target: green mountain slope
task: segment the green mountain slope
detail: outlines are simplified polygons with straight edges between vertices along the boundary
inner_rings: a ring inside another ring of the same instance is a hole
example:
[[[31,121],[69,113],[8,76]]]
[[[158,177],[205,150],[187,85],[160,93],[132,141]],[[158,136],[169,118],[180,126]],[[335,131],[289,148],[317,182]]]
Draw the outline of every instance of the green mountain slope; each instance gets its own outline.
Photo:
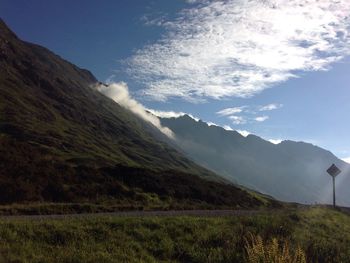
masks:
[[[75,163],[83,163],[91,165],[91,160],[100,160],[96,165],[115,163],[119,163],[136,166],[149,166],[153,168],[166,169],[176,168],[203,174],[209,173],[188,160],[166,145],[156,141],[149,132],[145,132],[147,125],[131,113],[93,89],[91,85],[97,82],[93,75],[86,70],[80,69],[68,62],[63,60],[46,49],[36,45],[22,42],[2,24],[0,30],[1,51],[0,70],[1,113],[0,117],[2,133],[15,136],[23,141],[29,142],[33,145],[39,145],[65,160]]]
[[[88,163],[92,160],[98,159],[100,163],[121,163],[134,166],[141,165],[151,166],[155,164],[157,168],[181,168],[189,170],[198,168],[169,147],[154,140],[150,134],[144,131],[143,123],[132,114],[122,108],[93,89],[91,85],[97,82],[90,72],[82,70],[58,57],[46,49],[36,45],[22,42],[2,24],[0,31],[1,51],[0,70],[0,92],[1,98],[0,105],[1,113],[0,117],[2,133],[16,136],[16,138],[42,146],[57,156],[76,163]]]
[[[77,67],[42,47],[21,41],[7,27],[4,22],[0,21],[0,203],[32,201],[81,202],[112,200],[129,203],[167,205],[182,203],[190,205],[200,204],[236,207],[249,207],[263,204],[257,199],[234,186],[212,181],[220,181],[219,177],[189,160],[173,148],[153,137],[157,130],[100,93],[93,86],[97,81],[91,73]],[[211,182],[201,178],[209,178]]]

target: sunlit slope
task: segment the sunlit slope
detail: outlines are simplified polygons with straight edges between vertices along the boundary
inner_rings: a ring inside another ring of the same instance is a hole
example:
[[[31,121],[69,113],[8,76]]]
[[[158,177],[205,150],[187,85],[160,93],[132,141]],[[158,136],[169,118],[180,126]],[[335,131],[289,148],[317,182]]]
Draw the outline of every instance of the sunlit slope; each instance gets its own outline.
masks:
[[[146,125],[133,115],[115,103],[100,94],[90,86],[98,81],[89,71],[79,68],[59,57],[43,47],[21,41],[1,23],[0,29],[1,53],[0,68],[0,109],[1,133],[13,136],[20,140],[43,146],[49,151],[66,160],[85,163],[98,159],[102,163],[121,163],[133,165],[157,166],[154,168],[181,168],[189,170],[198,168],[169,147],[156,141],[145,129]]]
[[[231,185],[217,184],[201,179],[206,178],[216,181],[223,181],[213,173],[195,164],[173,148],[155,138],[156,129],[95,90],[93,86],[97,81],[89,71],[77,67],[42,47],[22,41],[8,29],[4,22],[0,22],[0,203],[5,203],[29,201],[82,202],[93,200],[107,200],[112,197],[120,202],[125,200],[145,206],[149,204],[167,205],[180,202],[194,205],[199,203],[217,205],[243,206],[247,207],[259,205],[260,201],[247,193]]]

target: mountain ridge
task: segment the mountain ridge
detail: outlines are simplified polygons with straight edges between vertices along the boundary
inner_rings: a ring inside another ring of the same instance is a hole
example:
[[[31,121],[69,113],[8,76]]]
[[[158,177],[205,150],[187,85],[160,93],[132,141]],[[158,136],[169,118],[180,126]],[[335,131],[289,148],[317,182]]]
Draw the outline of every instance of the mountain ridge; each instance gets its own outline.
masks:
[[[2,39],[2,44],[1,51],[4,60],[7,64],[12,63],[11,67],[6,68],[7,73],[15,75],[20,74],[25,76],[25,83],[18,92],[17,96],[10,95],[4,88],[1,95],[8,100],[16,100],[17,97],[23,97],[23,93],[35,93],[42,101],[51,100],[48,102],[53,104],[53,109],[47,105],[43,105],[36,101],[36,98],[30,98],[30,94],[26,94],[26,98],[36,107],[32,112],[28,105],[24,110],[34,115],[30,116],[23,111],[12,113],[14,107],[5,109],[4,119],[7,116],[15,117],[21,114],[20,122],[27,117],[35,117],[41,121],[47,121],[47,125],[57,121],[68,122],[73,120],[82,124],[87,121],[93,121],[94,128],[106,129],[108,133],[112,133],[112,129],[117,127],[104,127],[110,124],[96,119],[89,120],[89,115],[93,115],[91,109],[87,114],[83,114],[83,110],[88,110],[89,105],[82,100],[89,99],[95,102],[94,108],[102,111],[113,105],[114,112],[108,112],[109,118],[116,117],[117,114],[121,115],[117,117],[128,119],[128,122],[134,124],[139,122],[138,118],[90,87],[97,81],[91,73],[84,69],[80,69],[69,62],[63,60],[58,56],[53,54],[48,50],[37,45],[24,42],[23,44],[13,33],[16,41],[10,41]],[[60,116],[55,116],[55,110],[63,113],[63,119],[57,120]],[[39,70],[44,74],[49,72],[50,76],[40,76],[35,72]],[[72,78],[66,81],[64,75],[74,76],[74,81]],[[11,82],[4,79],[6,85],[13,86]],[[45,106],[46,111],[39,112],[39,108]],[[57,74],[58,70],[62,70],[65,66],[65,71]],[[21,101],[15,101],[15,105],[21,105]],[[133,130],[129,129],[127,132],[132,136]],[[7,118],[8,122],[16,123],[16,119],[11,121]],[[16,55],[11,50],[16,47]],[[18,88],[18,86],[12,88],[11,92]],[[3,128],[6,124],[6,119],[2,124]],[[29,56],[30,50],[33,50],[33,54]],[[19,56],[23,56],[21,60],[16,59]],[[104,144],[100,139],[97,143]],[[43,65],[43,60],[45,64],[43,68],[39,68]],[[65,92],[70,92],[69,97]],[[78,106],[73,104],[79,102]],[[164,154],[166,157],[167,153],[165,150]],[[5,65],[1,66],[4,70]],[[60,77],[54,76],[59,74]],[[30,92],[26,91],[31,88]],[[23,126],[23,123],[18,124]],[[126,115],[125,118],[122,114]],[[73,99],[76,99],[73,103]]]
[[[337,181],[337,195],[340,204],[350,205],[350,196],[341,181],[349,181],[350,166],[338,158],[329,151],[309,143],[287,140],[278,144],[274,144],[255,135],[243,136],[236,131],[228,131],[221,127],[207,124],[202,121],[197,121],[188,116],[183,116],[176,118],[161,118],[162,125],[170,128],[176,136],[178,145],[188,157],[205,167],[221,175],[232,182],[255,190],[281,200],[286,201],[306,203],[331,203],[331,180],[325,171],[333,162],[343,170]]]
[[[115,206],[160,207],[180,206],[189,208],[194,207],[257,207],[265,203],[276,204],[278,202],[258,199],[243,190],[228,183],[212,172],[196,164],[184,156],[180,152],[156,138],[157,130],[153,127],[99,92],[94,87],[98,80],[87,70],[82,69],[54,54],[46,48],[20,40],[4,23],[0,21],[0,203],[5,204],[16,202],[106,202]]]

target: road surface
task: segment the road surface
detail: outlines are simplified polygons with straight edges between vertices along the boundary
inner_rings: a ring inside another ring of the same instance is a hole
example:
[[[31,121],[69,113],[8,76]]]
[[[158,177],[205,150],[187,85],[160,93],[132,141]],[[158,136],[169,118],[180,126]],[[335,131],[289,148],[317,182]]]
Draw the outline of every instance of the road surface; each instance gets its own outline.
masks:
[[[32,220],[57,219],[64,219],[98,217],[170,217],[185,216],[208,217],[230,217],[245,216],[249,216],[273,213],[286,212],[287,210],[302,209],[309,209],[313,207],[326,207],[330,209],[334,209],[329,206],[325,205],[312,206],[304,205],[298,205],[297,207],[291,208],[271,209],[247,210],[180,210],[158,211],[144,211],[140,210],[134,211],[125,211],[101,213],[86,213],[64,214],[38,215],[6,215],[0,216],[0,220],[13,220],[17,219]],[[338,207],[337,210],[350,215],[350,208],[342,207]]]
[[[154,217],[152,216],[162,217],[190,216],[209,217],[220,217],[243,216],[249,216],[253,215],[280,211],[275,209],[276,210],[182,210],[160,211],[127,211],[103,213],[92,213],[70,214],[63,214],[41,215],[22,215],[4,216],[0,216],[0,220],[10,220],[21,219],[30,220],[53,219],[64,219],[77,218],[100,217]]]

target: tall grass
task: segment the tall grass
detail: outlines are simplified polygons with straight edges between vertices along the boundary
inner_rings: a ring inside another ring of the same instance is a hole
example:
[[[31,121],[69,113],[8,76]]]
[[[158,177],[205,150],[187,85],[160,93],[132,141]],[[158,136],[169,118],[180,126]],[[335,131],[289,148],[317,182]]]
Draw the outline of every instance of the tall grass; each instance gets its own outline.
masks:
[[[246,262],[251,263],[303,263],[307,262],[322,263],[350,263],[350,217],[345,214],[328,209],[309,209],[298,211],[285,211],[259,214],[250,216],[228,217],[145,217],[141,218],[133,217],[86,216],[74,218],[48,219],[47,218],[30,220],[18,217],[18,219],[0,219],[0,262],[18,263],[22,262],[41,263],[81,262],[88,263],[102,262],[106,263],[121,262],[174,262],[197,263],[207,262],[214,263]]]
[[[298,246],[293,251],[288,241],[284,240],[280,242],[275,238],[269,241],[263,241],[262,237],[259,235],[254,236],[253,234],[249,233],[249,237],[245,239],[245,243],[246,259],[247,263],[306,263],[306,256],[304,251]]]

